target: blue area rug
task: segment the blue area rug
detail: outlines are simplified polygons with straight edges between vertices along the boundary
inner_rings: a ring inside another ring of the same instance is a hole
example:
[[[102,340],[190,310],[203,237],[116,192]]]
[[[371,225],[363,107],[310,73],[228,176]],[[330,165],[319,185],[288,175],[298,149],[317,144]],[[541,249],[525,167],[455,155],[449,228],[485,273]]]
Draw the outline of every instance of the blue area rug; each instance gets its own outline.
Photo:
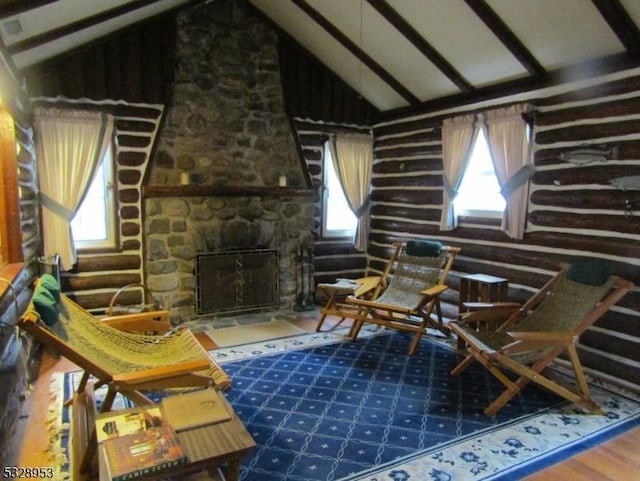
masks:
[[[210,354],[225,366],[233,380],[233,389],[226,395],[258,445],[241,467],[241,480],[280,481],[348,480],[395,481],[518,479],[640,423],[640,404],[622,395],[594,387],[595,397],[605,406],[606,416],[586,415],[552,394],[531,386],[493,417],[486,417],[481,410],[502,390],[500,384],[478,366],[471,367],[458,379],[448,374],[460,357],[445,345],[424,339],[416,356],[406,356],[411,337],[400,333],[367,336],[355,342],[339,342],[337,337],[325,334],[299,336],[290,339],[217,350]],[[67,376],[67,389],[71,388],[71,376]]]

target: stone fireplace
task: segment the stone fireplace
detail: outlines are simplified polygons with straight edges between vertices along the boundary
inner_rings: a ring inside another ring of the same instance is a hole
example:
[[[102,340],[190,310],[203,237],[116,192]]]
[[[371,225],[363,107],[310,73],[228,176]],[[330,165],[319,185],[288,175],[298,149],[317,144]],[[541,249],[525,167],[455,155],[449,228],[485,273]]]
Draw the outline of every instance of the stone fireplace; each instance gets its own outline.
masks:
[[[198,309],[196,269],[197,256],[241,250],[271,250],[277,254],[278,308],[293,308],[297,293],[298,253],[302,245],[309,248],[313,243],[315,201],[284,105],[281,87],[276,33],[260,14],[244,1],[222,0],[195,6],[178,14],[176,56],[179,60],[172,86],[172,102],[165,110],[165,118],[158,136],[155,153],[150,162],[143,191],[144,201],[143,228],[145,281],[154,296],[164,302],[177,322],[189,320],[201,315],[214,320],[225,313],[201,314]]]
[[[310,245],[314,206],[312,196],[190,196],[186,197],[170,196],[166,197],[148,197],[145,202],[145,215],[146,249],[145,258],[147,285],[155,297],[168,307],[177,322],[191,320],[200,315],[212,320],[239,311],[235,309],[221,309],[205,313],[198,310],[197,262],[200,256],[230,253],[237,251],[272,251],[276,261],[270,264],[278,271],[269,275],[278,284],[278,297],[273,304],[261,308],[281,308],[286,309],[294,307],[298,286],[297,272],[299,260],[297,253],[301,245]]]

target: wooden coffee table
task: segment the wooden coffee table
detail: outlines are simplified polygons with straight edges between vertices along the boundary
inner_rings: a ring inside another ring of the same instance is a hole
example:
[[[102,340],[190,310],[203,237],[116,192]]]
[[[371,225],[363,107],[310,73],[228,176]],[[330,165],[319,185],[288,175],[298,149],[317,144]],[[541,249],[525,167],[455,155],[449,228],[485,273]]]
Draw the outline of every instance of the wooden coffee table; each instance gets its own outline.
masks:
[[[212,473],[214,469],[226,464],[225,481],[237,481],[239,476],[241,461],[255,446],[255,442],[224,396],[220,395],[231,416],[230,420],[206,426],[184,430],[178,433],[178,437],[186,449],[189,459],[187,464],[168,469],[161,472],[136,478],[142,480],[147,481],[205,471]],[[110,481],[105,465],[104,452],[99,448],[99,463],[100,481]]]

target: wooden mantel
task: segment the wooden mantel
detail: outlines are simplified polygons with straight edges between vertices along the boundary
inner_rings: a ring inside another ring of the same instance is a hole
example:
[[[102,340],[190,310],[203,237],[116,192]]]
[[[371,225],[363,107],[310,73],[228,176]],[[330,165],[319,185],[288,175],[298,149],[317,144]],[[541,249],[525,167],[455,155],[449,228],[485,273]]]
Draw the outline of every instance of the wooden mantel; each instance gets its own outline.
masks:
[[[209,197],[218,196],[222,197],[237,196],[311,196],[317,194],[317,189],[306,187],[285,187],[245,186],[230,186],[224,187],[200,185],[181,185],[177,186],[159,185],[149,185],[143,187],[143,198],[164,197]]]

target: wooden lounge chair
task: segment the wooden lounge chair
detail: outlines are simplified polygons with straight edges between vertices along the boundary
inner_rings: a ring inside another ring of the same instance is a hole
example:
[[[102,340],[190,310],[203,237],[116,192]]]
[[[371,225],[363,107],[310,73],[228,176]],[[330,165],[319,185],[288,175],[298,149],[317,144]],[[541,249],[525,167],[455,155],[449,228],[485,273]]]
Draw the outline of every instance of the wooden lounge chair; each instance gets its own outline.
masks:
[[[625,295],[632,288],[632,283],[604,273],[602,267],[592,263],[579,263],[562,270],[546,284],[522,306],[505,303],[475,307],[476,311],[463,315],[461,320],[450,323],[451,330],[456,333],[467,352],[465,359],[452,370],[451,374],[458,377],[474,360],[479,362],[506,387],[505,391],[492,401],[484,411],[486,415],[494,415],[528,384],[533,382],[593,413],[601,413],[601,409],[591,397],[583,369],[576,348],[579,336]],[[563,353],[567,355],[573,370],[577,387],[541,373]]]
[[[168,313],[164,311],[155,311],[114,317],[100,320],[61,293],[54,278],[45,274],[37,283],[30,306],[18,322],[19,327],[43,344],[45,348],[72,361],[85,372],[77,392],[82,392],[92,375],[95,379],[95,387],[105,385],[109,388],[102,407],[103,411],[109,410],[118,391],[137,404],[152,403],[145,393],[173,388],[214,387],[223,390],[229,389],[231,384],[229,376],[213,361],[188,329],[169,330]],[[150,335],[146,333],[168,331],[160,335]]]
[[[45,274],[37,282],[30,306],[17,325],[43,344],[45,348],[72,361],[84,371],[77,391],[68,403],[73,402],[73,448],[78,464],[74,469],[80,479],[95,466],[96,448],[94,388],[106,385],[108,389],[101,407],[102,412],[110,410],[118,392],[138,404],[153,403],[145,393],[180,388],[210,387],[225,390],[231,387],[230,377],[208,355],[188,329],[171,330],[167,311],[153,311],[112,317],[100,320],[61,293],[59,284],[53,276]]]
[[[356,339],[364,323],[371,323],[415,334],[409,349],[409,354],[413,355],[417,350],[421,338],[429,327],[437,329],[449,336],[449,331],[443,322],[439,296],[448,289],[445,282],[459,248],[442,245],[438,242],[418,241],[410,241],[405,244],[396,243],[394,252],[380,281],[388,285],[381,284],[378,289],[382,293],[371,300],[349,295],[345,300],[346,309],[342,311],[343,315],[355,319],[348,337],[352,340]]]

